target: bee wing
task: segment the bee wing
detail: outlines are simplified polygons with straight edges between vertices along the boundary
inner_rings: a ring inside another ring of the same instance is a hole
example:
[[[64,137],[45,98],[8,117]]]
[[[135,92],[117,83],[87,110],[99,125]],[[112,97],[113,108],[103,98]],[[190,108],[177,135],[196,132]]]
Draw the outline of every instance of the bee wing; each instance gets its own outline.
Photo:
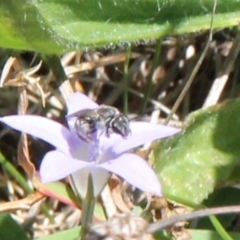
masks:
[[[87,116],[91,117],[95,117],[97,113],[96,110],[97,109],[86,109],[78,111],[66,116],[67,118],[76,117]]]

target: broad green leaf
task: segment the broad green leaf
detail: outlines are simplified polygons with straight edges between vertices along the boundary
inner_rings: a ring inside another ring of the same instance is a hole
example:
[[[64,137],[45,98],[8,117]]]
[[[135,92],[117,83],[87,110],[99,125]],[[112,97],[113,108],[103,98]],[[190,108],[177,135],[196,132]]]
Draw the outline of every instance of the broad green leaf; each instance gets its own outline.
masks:
[[[0,0],[0,31],[1,35],[0,42],[1,47],[25,50],[33,50],[48,53],[61,53],[65,51],[80,49],[85,49],[104,46],[111,47],[116,44],[122,45],[128,42],[137,42],[142,39],[151,39],[173,34],[179,34],[199,31],[205,29],[209,29],[212,10],[213,0],[197,0],[193,2],[192,0],[87,0],[48,0],[34,1],[20,0],[16,1],[10,0]],[[220,28],[238,25],[240,13],[240,2],[237,0],[218,0],[217,10],[214,19],[214,28]]]
[[[213,231],[203,230],[191,230],[193,229],[189,230],[189,232],[192,238],[190,239],[193,240],[218,240],[222,239],[217,232]],[[236,239],[234,240],[240,239],[240,234],[238,233],[229,233],[230,237],[232,237],[232,239]]]
[[[227,180],[231,179],[231,184],[234,183],[232,179],[239,180],[240,175],[231,176],[240,163],[240,99],[235,99],[207,109],[197,111],[189,116],[186,122],[186,129],[180,134],[172,138],[166,140],[159,143],[154,152],[154,158],[156,165],[156,170],[161,181],[165,196],[181,202],[190,202],[193,204],[200,204],[216,188],[230,184]]]
[[[80,233],[80,227],[75,227],[77,228],[73,228],[68,230],[62,231],[52,235],[45,237],[40,238],[37,240],[74,240],[79,239]]]
[[[202,230],[188,229],[188,231],[191,237],[191,240],[220,240],[222,239],[218,233],[214,231],[206,230]],[[155,239],[168,240],[174,240],[175,238],[168,236],[162,232],[161,232],[154,234],[155,238]],[[238,233],[233,233],[233,232],[228,234],[235,240],[240,239],[240,234]],[[49,240],[51,239],[47,239],[45,240]]]
[[[233,187],[225,187],[227,188],[216,189],[213,193],[209,195],[207,200],[204,201],[204,205],[208,208],[224,206],[237,205],[239,204],[239,201],[240,189]],[[231,213],[233,214],[228,214],[220,215],[216,216],[219,221],[224,228],[224,229],[228,229],[232,224],[234,219],[235,219],[238,214],[236,213]],[[208,217],[199,219],[198,223],[196,228],[201,229],[207,229],[214,230],[214,228],[212,224],[209,219]]]
[[[9,214],[0,214],[0,239],[3,240],[29,240],[25,232],[18,223],[15,222]]]

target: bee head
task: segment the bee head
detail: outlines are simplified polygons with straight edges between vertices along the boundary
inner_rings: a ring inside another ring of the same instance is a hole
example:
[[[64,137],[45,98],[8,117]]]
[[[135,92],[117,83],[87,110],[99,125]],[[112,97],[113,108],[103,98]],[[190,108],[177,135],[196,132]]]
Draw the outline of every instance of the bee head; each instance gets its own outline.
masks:
[[[118,114],[109,122],[108,127],[110,129],[114,132],[121,135],[124,138],[128,136],[130,132],[129,125],[129,120],[125,114],[120,114],[122,113]]]

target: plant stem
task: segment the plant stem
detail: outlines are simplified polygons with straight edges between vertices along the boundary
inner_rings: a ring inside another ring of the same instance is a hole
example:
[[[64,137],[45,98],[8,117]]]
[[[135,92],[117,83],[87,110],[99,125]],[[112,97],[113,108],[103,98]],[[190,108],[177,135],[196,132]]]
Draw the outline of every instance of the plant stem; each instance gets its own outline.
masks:
[[[96,199],[94,196],[93,183],[91,174],[89,174],[88,182],[88,186],[87,193],[84,199],[82,199],[82,206],[81,225],[81,231],[80,235],[82,240],[87,231],[88,226],[92,223],[92,218],[93,216]]]
[[[126,52],[126,57],[124,65],[124,79],[123,77],[124,85],[124,113],[127,114],[128,112],[128,91],[129,79],[128,74],[129,76],[128,71],[129,63],[131,55],[131,45],[129,45]]]

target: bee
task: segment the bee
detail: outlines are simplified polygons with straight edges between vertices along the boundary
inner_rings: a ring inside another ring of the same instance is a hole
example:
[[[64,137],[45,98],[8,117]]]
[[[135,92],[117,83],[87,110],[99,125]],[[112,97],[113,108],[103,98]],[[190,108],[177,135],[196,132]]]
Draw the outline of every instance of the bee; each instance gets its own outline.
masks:
[[[129,120],[126,115],[122,113],[116,108],[109,106],[105,105],[101,105],[101,106],[95,109],[86,109],[81,111],[76,114],[77,118],[75,122],[75,129],[78,136],[82,139],[86,141],[93,141],[92,137],[95,132],[99,130],[103,133],[105,133],[108,138],[112,132],[121,135],[124,139],[128,136],[130,132],[129,125]]]

